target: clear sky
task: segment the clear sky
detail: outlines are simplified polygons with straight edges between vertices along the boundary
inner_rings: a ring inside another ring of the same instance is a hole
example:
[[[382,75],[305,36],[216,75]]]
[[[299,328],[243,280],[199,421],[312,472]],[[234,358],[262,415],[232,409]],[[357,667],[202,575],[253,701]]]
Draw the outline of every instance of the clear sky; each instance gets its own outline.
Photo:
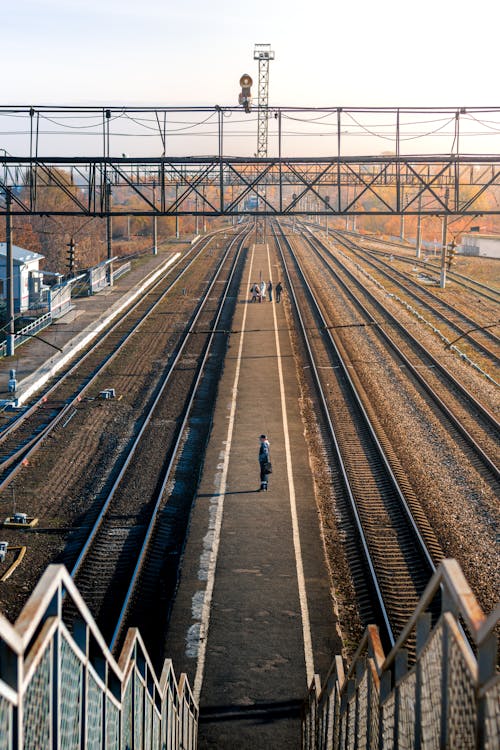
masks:
[[[271,43],[277,57],[271,65],[269,105],[282,106],[410,106],[492,106],[499,105],[498,0],[478,0],[466,6],[456,0],[421,0],[412,4],[398,0],[300,0],[252,0],[248,3],[225,0],[1,0],[2,57],[3,65],[0,104],[149,104],[156,105],[199,104],[236,105],[239,79],[244,71],[255,77],[254,43]]]

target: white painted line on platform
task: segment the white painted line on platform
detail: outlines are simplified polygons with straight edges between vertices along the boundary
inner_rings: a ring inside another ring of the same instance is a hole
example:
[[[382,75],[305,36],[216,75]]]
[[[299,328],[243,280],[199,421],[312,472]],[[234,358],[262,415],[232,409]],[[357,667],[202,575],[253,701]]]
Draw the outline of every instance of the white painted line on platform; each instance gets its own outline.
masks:
[[[189,628],[187,640],[187,650],[191,656],[196,652],[196,637],[198,637],[197,660],[197,666],[193,689],[194,699],[199,703],[203,681],[211,607],[220,539],[227,479],[236,411],[237,396],[248,305],[244,305],[239,347],[236,362],[236,368],[234,377],[227,435],[220,474],[218,474],[217,494],[213,495],[210,502],[211,508],[211,516],[209,526],[209,532],[204,539],[204,551],[201,556],[200,563],[199,578],[206,578],[207,582],[202,606],[200,622]],[[255,247],[253,245],[249,268],[245,300],[249,298],[250,285]],[[199,606],[199,596],[200,592],[196,592],[193,597],[192,610],[194,614]]]
[[[80,334],[81,338],[76,337],[66,345],[67,351],[51,360],[52,364],[45,370],[46,364],[39,368],[40,374],[38,378],[20,394],[17,400],[17,405],[24,403],[32,394],[38,390],[51,378],[70,360],[102,331],[123,309],[127,307],[169,267],[180,257],[181,253],[177,252],[155,272],[149,276],[145,282],[130,295],[125,297],[122,303],[113,308],[110,314],[96,325],[92,324],[90,332],[83,336],[84,331]],[[24,379],[19,385],[21,389]],[[35,378],[38,371],[34,371]],[[24,380],[28,380],[30,376]]]
[[[314,662],[310,622],[302,557],[294,481],[293,476],[285,393],[281,357],[276,310],[276,303],[272,303],[277,356],[277,361],[280,387],[281,405],[287,473],[292,523],[293,539],[302,623],[307,686],[309,688],[314,676]],[[269,246],[267,248],[269,274],[272,281],[272,273]]]

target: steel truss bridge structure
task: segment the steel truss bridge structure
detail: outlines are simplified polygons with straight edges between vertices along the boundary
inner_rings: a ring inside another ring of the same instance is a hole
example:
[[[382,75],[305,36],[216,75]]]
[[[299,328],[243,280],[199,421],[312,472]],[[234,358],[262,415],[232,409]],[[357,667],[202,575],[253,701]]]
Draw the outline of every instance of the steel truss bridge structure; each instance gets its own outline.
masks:
[[[119,216],[268,216],[424,215],[436,216],[500,214],[500,108],[268,108],[269,142],[268,156],[260,158],[251,153],[255,137],[252,117],[236,107],[0,107],[0,172],[0,214],[104,217]],[[132,155],[139,142],[141,152]]]

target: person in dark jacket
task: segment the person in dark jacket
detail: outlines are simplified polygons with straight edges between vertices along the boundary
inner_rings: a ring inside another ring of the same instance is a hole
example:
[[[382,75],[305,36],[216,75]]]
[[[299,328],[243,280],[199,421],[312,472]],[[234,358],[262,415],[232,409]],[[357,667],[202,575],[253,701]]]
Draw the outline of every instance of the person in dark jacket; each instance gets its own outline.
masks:
[[[260,469],[260,487],[259,491],[268,491],[268,470],[270,462],[270,444],[265,434],[261,434],[260,437],[260,444],[258,457]]]
[[[281,296],[283,289],[281,282],[279,280],[275,288],[276,298],[276,302],[279,303],[281,299]]]
[[[273,285],[271,280],[269,280],[267,287],[268,294],[269,298],[269,301],[272,302],[272,297]]]

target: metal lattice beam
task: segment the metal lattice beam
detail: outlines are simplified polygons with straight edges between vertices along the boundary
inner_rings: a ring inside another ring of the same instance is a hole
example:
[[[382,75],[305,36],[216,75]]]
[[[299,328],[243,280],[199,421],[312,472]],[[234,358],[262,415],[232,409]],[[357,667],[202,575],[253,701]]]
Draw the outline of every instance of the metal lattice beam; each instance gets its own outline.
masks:
[[[83,158],[19,159],[8,157],[0,161],[0,215],[6,212],[6,190],[12,195],[12,215],[160,216],[230,216],[329,215],[453,215],[500,214],[500,157],[414,157],[410,159],[387,157],[328,159],[246,159],[208,157],[179,159]],[[248,208],[250,197],[258,197],[256,208]],[[491,198],[487,206],[484,201],[485,196]]]
[[[153,216],[253,216],[258,219],[282,215],[419,215],[500,215],[500,108],[318,108],[268,108],[267,99],[261,98],[262,138],[266,127],[268,156],[227,156],[227,151],[251,149],[247,120],[238,108],[206,107],[182,108],[0,107],[0,139],[10,150],[0,149],[0,215],[6,213],[6,192],[10,193],[11,213],[20,215]],[[316,148],[328,143],[328,156],[297,155],[297,128],[311,132]],[[173,156],[177,137],[187,138],[185,156]],[[133,157],[120,153],[139,142],[141,153]],[[202,143],[209,143],[209,155],[195,155]],[[437,129],[451,148],[439,149],[443,141],[435,141]],[[272,52],[265,49],[263,60],[267,68]],[[145,156],[156,143],[159,155]],[[240,140],[240,129],[247,128],[244,140]]]

